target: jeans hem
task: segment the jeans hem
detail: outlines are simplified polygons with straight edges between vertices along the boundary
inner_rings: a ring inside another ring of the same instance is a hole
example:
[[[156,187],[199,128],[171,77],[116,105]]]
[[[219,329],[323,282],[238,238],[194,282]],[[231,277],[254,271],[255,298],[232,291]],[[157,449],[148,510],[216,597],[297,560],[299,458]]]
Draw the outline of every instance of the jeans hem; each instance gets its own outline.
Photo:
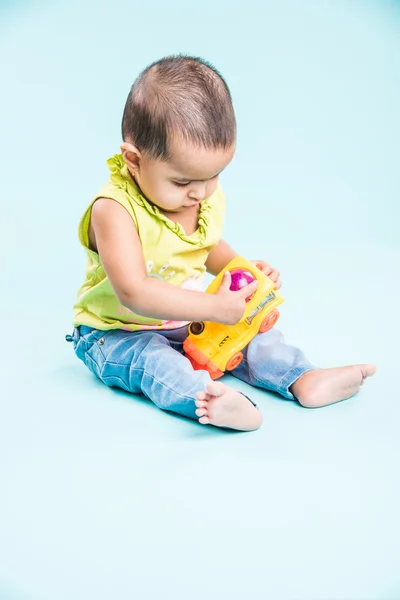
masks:
[[[296,399],[294,395],[288,390],[303,374],[316,369],[311,365],[304,365],[302,366],[297,366],[292,369],[286,373],[279,383],[278,390],[279,394],[291,400]]]

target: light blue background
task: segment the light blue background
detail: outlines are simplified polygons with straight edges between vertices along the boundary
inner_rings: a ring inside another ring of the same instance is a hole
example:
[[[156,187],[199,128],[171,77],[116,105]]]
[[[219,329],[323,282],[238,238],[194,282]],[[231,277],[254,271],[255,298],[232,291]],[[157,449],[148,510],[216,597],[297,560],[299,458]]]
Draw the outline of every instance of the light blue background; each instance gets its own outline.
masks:
[[[256,1],[188,0],[28,2],[0,2],[0,86],[1,233],[0,600],[174,599],[327,600],[396,600],[400,599],[399,363],[400,5],[394,1]],[[377,362],[379,371],[355,400],[311,412],[259,390],[250,392],[265,414],[264,428],[253,434],[228,434],[161,413],[148,402],[106,389],[78,362],[62,337],[70,331],[71,306],[83,275],[84,256],[75,236],[78,218],[107,175],[104,160],[118,149],[121,113],[131,83],[145,65],[163,55],[180,51],[205,56],[224,73],[232,89],[239,126],[238,154],[222,179],[229,203],[225,237],[248,258],[264,258],[282,270],[285,301],[280,325],[290,342],[300,345],[314,362],[323,367],[356,362]]]

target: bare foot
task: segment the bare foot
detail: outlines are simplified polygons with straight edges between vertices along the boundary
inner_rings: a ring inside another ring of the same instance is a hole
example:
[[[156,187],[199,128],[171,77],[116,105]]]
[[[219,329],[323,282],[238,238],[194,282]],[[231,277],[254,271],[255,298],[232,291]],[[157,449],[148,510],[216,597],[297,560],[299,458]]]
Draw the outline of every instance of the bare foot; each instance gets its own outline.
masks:
[[[199,391],[196,395],[196,404],[197,408],[196,413],[201,424],[210,425],[244,431],[250,431],[259,428],[262,422],[262,415],[244,395],[219,382],[210,382],[207,386],[205,391]]]
[[[376,370],[375,365],[357,365],[337,368],[314,370],[307,372],[303,375],[290,387],[293,394],[298,400],[301,405],[310,408],[321,407],[350,398],[359,391],[366,378],[374,375]]]

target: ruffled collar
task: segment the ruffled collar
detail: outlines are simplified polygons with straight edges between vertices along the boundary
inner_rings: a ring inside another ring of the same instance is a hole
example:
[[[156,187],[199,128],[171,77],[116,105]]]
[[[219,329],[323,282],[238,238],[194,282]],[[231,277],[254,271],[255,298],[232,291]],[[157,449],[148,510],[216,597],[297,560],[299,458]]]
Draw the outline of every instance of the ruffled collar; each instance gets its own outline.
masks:
[[[110,179],[115,186],[127,193],[130,199],[140,206],[145,208],[147,212],[160,221],[183,240],[194,245],[200,245],[204,244],[209,224],[211,206],[208,198],[201,202],[198,220],[198,228],[194,233],[188,236],[181,225],[167,218],[158,208],[143,196],[140,189],[132,178],[129,172],[126,164],[121,154],[116,154],[106,162],[111,173]]]

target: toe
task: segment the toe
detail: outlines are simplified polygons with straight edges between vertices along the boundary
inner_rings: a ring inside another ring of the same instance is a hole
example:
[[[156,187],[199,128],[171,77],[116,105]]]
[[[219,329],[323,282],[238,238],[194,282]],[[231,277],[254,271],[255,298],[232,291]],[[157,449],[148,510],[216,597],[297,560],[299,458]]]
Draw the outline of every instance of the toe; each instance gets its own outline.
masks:
[[[215,397],[221,396],[224,392],[226,388],[225,389],[225,385],[219,382],[211,381],[213,382],[208,383],[206,388],[208,393],[209,394]]]
[[[200,408],[195,411],[196,416],[200,417],[204,417],[207,416],[207,409],[205,408]]]
[[[365,379],[374,375],[376,371],[376,367],[377,366],[368,364],[366,365],[362,365],[362,374],[364,379]]]
[[[196,400],[201,401],[205,400],[206,396],[206,393],[204,391],[200,391],[196,393]]]
[[[199,419],[199,423],[206,425],[209,424],[209,418],[207,417],[202,417]]]
[[[195,405],[199,408],[205,408],[207,406],[207,402],[206,400],[202,400],[198,399],[195,401]]]

